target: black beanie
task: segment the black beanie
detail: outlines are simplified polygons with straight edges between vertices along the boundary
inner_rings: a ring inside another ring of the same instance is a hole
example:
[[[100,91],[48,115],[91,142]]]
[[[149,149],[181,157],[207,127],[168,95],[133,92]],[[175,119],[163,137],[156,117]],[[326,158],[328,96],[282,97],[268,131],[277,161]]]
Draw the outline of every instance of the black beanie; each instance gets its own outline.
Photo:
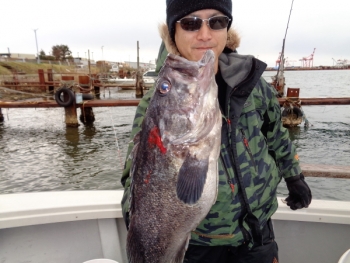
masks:
[[[229,17],[230,21],[229,22],[228,29],[230,28],[232,21],[232,0],[166,0],[166,13],[167,17],[166,20],[168,28],[171,38],[175,44],[175,23],[180,19],[189,14],[198,10],[207,9],[213,9],[217,10],[221,12],[225,15]]]

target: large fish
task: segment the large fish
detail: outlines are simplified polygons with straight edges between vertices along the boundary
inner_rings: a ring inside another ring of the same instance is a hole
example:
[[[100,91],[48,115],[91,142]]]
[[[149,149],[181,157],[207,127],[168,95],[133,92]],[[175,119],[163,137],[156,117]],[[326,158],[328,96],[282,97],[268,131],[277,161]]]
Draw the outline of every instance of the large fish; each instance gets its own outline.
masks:
[[[221,139],[221,115],[217,98],[218,89],[215,81],[214,64],[214,53],[209,49],[200,61],[196,62],[171,54],[168,55],[159,74],[154,94],[149,104],[142,126],[142,130],[135,137],[134,141],[135,145],[131,155],[133,162],[131,169],[130,223],[127,238],[127,253],[130,263],[182,263],[191,232],[205,217],[216,200],[218,180],[218,173],[217,160],[219,155]]]

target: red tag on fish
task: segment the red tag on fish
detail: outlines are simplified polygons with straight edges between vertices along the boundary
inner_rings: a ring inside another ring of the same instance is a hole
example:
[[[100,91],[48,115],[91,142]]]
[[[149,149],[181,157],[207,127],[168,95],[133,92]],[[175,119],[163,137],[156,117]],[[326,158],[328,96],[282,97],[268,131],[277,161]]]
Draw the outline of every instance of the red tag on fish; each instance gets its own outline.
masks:
[[[167,150],[164,146],[161,139],[160,134],[159,128],[156,126],[150,131],[148,140],[149,144],[157,146],[161,152],[161,153],[165,154]]]

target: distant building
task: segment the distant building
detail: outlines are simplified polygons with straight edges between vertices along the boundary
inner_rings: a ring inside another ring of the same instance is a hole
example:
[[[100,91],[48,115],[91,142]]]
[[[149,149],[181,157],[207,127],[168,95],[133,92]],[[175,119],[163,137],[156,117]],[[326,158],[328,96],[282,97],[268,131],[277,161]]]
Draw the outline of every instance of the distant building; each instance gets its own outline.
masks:
[[[151,70],[156,68],[156,67],[155,63],[150,62],[148,63],[143,62],[139,62],[139,65],[141,69],[147,70]],[[130,67],[135,68],[136,70],[137,66],[137,62],[125,61],[124,63]]]
[[[74,57],[73,60],[74,64],[79,68],[87,68],[88,66],[88,59],[79,57]],[[90,59],[90,65],[96,65],[95,61]]]
[[[110,70],[108,71],[116,73],[119,72],[119,67],[120,67],[119,63],[115,63],[117,64],[112,64],[112,66]],[[122,68],[122,65],[121,66]]]
[[[10,57],[10,53],[0,53],[0,58],[6,58]]]
[[[13,53],[0,53],[0,61],[11,61],[22,62],[26,62],[28,60],[36,60],[36,56],[35,54],[31,54]]]
[[[0,53],[0,57],[7,58],[15,59],[19,59],[23,60],[24,59],[36,59],[36,55],[34,54],[15,53]]]

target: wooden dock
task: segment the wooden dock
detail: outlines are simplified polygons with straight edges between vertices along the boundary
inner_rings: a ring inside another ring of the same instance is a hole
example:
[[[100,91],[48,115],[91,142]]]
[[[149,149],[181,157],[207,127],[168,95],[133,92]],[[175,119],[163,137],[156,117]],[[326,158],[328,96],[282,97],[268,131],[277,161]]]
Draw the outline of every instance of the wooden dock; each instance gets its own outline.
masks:
[[[64,108],[66,113],[66,125],[72,127],[78,126],[76,111],[76,108],[84,109],[83,111],[88,113],[93,116],[92,109],[94,107],[116,107],[137,106],[141,99],[107,99],[105,100],[95,99],[93,100],[87,100],[79,104],[73,104],[72,106]],[[316,164],[301,164],[301,166],[303,173],[306,177],[318,177],[335,178],[350,179],[350,166],[336,166]],[[38,101],[28,101],[6,102],[0,101],[0,122],[1,120],[1,108],[55,108],[62,107],[53,100],[44,101],[40,100]],[[302,106],[323,105],[350,105],[350,98],[301,98]],[[285,99],[281,98],[277,100],[283,105]]]
[[[130,106],[136,106],[140,103],[140,99],[125,100],[117,99],[111,99],[101,100],[95,99],[93,100],[84,100],[83,103],[78,104],[74,104],[76,108],[89,107],[109,107]],[[48,101],[32,101],[10,102],[4,102],[0,101],[0,108],[53,108],[60,107],[62,106],[58,105],[56,101],[52,100]]]
[[[301,163],[300,165],[303,172],[304,176],[309,177],[322,177],[331,178],[346,179],[350,179],[350,166],[339,166],[333,165],[313,164],[307,164]]]
[[[98,99],[93,100],[87,100],[80,104],[76,104],[76,107],[107,107],[130,106],[137,106],[141,99],[108,99],[104,100]],[[24,101],[8,102],[0,101],[0,108],[49,108],[62,107],[55,102],[57,101],[51,100],[43,101],[42,99],[37,101]],[[329,105],[350,105],[350,97],[346,97],[342,98],[300,98],[302,106]],[[285,98],[278,98],[280,104],[281,106],[285,102]]]

